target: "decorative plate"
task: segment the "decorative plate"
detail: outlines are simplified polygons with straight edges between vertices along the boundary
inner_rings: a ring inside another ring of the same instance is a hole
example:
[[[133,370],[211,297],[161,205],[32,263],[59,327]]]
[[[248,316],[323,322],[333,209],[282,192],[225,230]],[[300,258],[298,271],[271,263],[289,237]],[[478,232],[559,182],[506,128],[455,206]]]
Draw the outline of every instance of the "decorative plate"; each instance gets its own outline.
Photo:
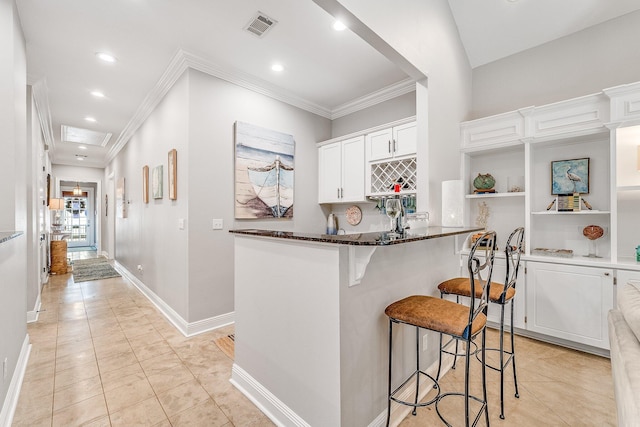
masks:
[[[362,218],[362,214],[361,210],[358,206],[354,205],[346,209],[346,217],[347,221],[349,224],[354,226],[359,224],[360,223]]]

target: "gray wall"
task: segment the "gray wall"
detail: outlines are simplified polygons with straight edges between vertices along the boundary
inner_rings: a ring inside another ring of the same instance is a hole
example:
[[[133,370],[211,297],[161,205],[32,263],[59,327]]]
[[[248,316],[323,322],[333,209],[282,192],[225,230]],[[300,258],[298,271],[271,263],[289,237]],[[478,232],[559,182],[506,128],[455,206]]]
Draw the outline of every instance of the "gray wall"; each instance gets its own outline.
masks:
[[[188,274],[188,230],[178,230],[178,218],[187,218],[190,195],[188,191],[188,173],[189,144],[188,77],[185,73],[177,82],[125,147],[111,163],[105,172],[108,177],[113,171],[116,185],[121,176],[125,178],[125,197],[128,201],[126,219],[115,215],[115,258],[184,319],[188,318],[189,279]],[[142,167],[149,165],[150,177],[154,166],[163,165],[164,198],[153,199],[150,188],[149,204],[144,204],[142,200]],[[174,148],[178,151],[178,197],[176,201],[169,200],[167,182],[167,152]],[[138,265],[142,265],[143,271],[136,270]],[[210,197],[204,194],[191,197]],[[116,206],[115,198],[109,204]]]
[[[541,105],[599,92],[603,89],[640,80],[640,56],[638,48],[640,37],[640,10],[562,38],[474,69],[473,74],[473,107],[468,119],[478,118],[533,105]]]
[[[336,119],[332,120],[332,132],[331,139],[352,133],[361,131],[381,124],[388,123],[416,115],[416,93],[413,91],[367,108]]]
[[[106,171],[107,177],[113,172],[116,180],[123,175],[126,179],[127,199],[131,200],[127,219],[116,218],[116,259],[189,323],[233,312],[233,238],[228,231],[233,228],[252,227],[271,229],[321,232],[324,228],[324,216],[317,202],[317,162],[315,142],[330,138],[330,124],[329,120],[197,71],[187,70]],[[295,212],[293,220],[234,221],[234,124],[237,120],[294,135],[296,141]],[[160,164],[165,165],[165,193],[163,199],[152,200],[146,205],[141,202],[141,173],[145,163],[151,168]],[[178,201],[168,200],[166,170],[167,152],[174,147],[178,152]],[[224,219],[224,230],[212,230],[213,218]],[[178,230],[178,220],[186,219],[184,230]],[[137,265],[143,265],[143,273],[137,272]]]
[[[26,115],[27,99],[25,43],[14,2],[10,0],[0,0],[0,136],[0,147],[2,151],[0,159],[0,231],[19,230],[26,231],[27,224],[26,213],[27,154],[26,149]],[[26,336],[26,296],[27,280],[26,265],[27,255],[26,236],[22,236],[0,245],[0,362],[6,357],[8,361],[8,376],[4,380],[0,375],[0,407],[4,408],[10,383],[16,367],[21,348]]]

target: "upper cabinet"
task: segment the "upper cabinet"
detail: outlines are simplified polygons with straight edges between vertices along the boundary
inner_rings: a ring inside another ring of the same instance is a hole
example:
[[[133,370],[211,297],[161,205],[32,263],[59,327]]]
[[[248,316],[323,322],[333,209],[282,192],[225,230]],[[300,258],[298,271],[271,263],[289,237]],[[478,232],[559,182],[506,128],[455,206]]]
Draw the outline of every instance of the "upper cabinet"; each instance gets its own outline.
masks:
[[[415,122],[391,127],[367,134],[366,138],[367,158],[368,161],[375,161],[402,157],[405,156],[415,156],[417,147],[417,141],[416,126]]]
[[[364,135],[320,146],[318,150],[319,168],[319,189],[318,193],[319,203],[359,202],[365,200],[364,190],[365,174],[364,147]]]
[[[370,198],[393,195],[393,183],[401,183],[403,194],[415,194],[417,190],[417,137],[415,117],[412,117],[345,136],[318,143],[319,174],[318,203],[335,203],[362,202]]]

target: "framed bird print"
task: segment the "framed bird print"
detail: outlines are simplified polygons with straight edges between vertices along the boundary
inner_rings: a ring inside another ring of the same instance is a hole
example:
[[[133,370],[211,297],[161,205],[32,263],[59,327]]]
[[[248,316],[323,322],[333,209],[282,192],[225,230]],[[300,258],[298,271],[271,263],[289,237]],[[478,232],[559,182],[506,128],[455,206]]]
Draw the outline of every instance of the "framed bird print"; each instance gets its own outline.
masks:
[[[590,158],[581,158],[583,159],[560,160],[551,162],[551,193],[554,195],[564,195],[576,193],[585,194],[589,194],[589,180]]]

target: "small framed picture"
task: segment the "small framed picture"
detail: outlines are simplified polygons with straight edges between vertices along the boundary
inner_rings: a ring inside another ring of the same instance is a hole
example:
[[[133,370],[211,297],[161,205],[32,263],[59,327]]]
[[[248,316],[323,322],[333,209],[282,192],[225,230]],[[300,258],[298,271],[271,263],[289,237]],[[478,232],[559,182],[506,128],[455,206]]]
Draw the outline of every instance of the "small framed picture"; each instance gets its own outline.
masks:
[[[551,193],[554,195],[563,195],[576,193],[583,194],[588,194],[590,182],[589,166],[590,158],[577,159],[554,161],[551,162]]]
[[[142,185],[143,193],[143,203],[149,203],[149,167],[150,166],[146,165],[143,168],[143,181]]]
[[[177,149],[173,149],[168,152],[168,173],[169,195],[169,200],[177,200]]]

